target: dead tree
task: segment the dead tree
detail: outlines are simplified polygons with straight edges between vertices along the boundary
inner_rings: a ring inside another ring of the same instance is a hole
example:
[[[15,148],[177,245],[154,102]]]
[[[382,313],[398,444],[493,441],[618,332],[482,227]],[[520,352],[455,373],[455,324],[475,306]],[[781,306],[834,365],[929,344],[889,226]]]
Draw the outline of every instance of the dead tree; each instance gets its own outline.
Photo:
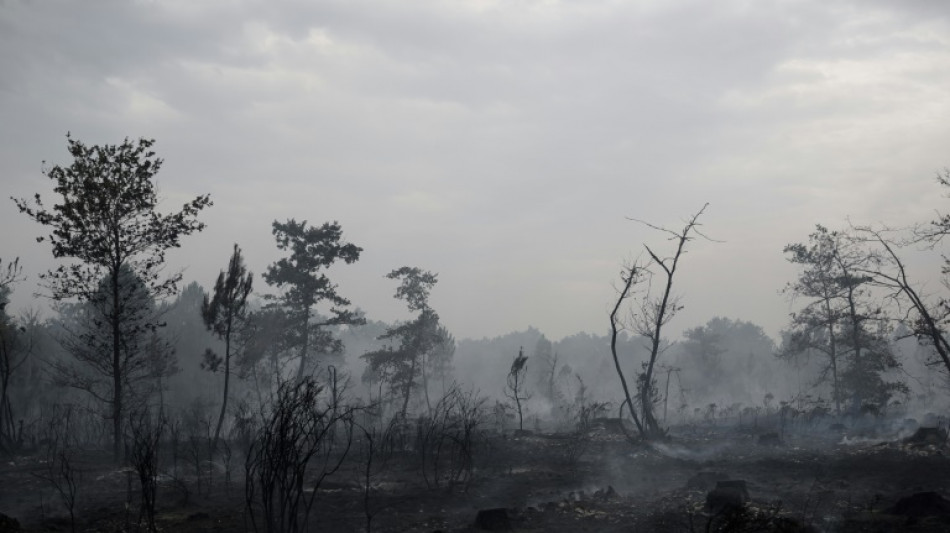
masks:
[[[68,409],[64,412],[55,414],[62,415],[51,418],[46,429],[45,442],[45,469],[39,472],[34,472],[35,476],[51,484],[69,512],[70,522],[70,529],[73,533],[77,532],[76,523],[76,505],[82,484],[84,471],[77,464],[77,454],[75,443],[71,438],[69,428],[73,410]]]
[[[420,418],[416,447],[419,455],[423,479],[429,489],[461,487],[466,490],[474,472],[474,450],[478,435],[478,428],[483,423],[485,399],[480,397],[473,391],[464,392],[456,384],[436,403],[429,414]]]
[[[933,300],[921,291],[911,280],[908,274],[906,264],[898,252],[901,247],[910,244],[890,236],[891,230],[880,230],[867,227],[855,227],[856,234],[864,238],[866,243],[871,244],[875,248],[868,251],[870,261],[860,271],[871,278],[871,284],[888,292],[888,297],[896,303],[902,314],[902,319],[910,325],[914,335],[920,340],[932,346],[945,369],[950,373],[950,343],[944,326],[950,318],[950,302],[946,299]]]
[[[656,390],[654,373],[663,350],[661,345],[663,329],[682,308],[677,297],[672,292],[675,275],[687,243],[695,239],[695,235],[709,239],[699,231],[698,220],[709,204],[705,205],[688,220],[680,231],[672,230],[635,219],[631,219],[668,235],[670,240],[676,243],[675,250],[671,256],[662,257],[649,246],[643,244],[650,260],[644,265],[636,265],[624,269],[621,278],[624,284],[611,315],[612,347],[616,368],[623,384],[625,398],[623,403],[628,406],[642,438],[655,439],[664,435],[654,412]],[[633,288],[640,282],[646,282],[648,287],[640,303],[638,312],[634,313],[632,326],[636,333],[648,340],[649,357],[643,364],[643,370],[637,377],[638,387],[637,396],[640,418],[636,416],[634,403],[616,353],[616,340],[618,329],[618,312],[624,300],[631,297]],[[653,296],[649,288],[654,286],[654,277],[659,277],[660,296]]]
[[[309,518],[322,481],[340,469],[353,441],[354,409],[350,407],[336,409],[322,398],[329,392],[331,397],[338,391],[327,391],[310,376],[305,375],[300,382],[285,382],[279,389],[276,402],[257,435],[245,460],[245,502],[253,530],[271,533],[295,533],[309,530]]]
[[[15,371],[25,363],[30,352],[29,346],[24,341],[23,326],[16,323],[6,311],[9,293],[13,284],[21,280],[22,268],[17,257],[13,262],[8,262],[5,268],[0,268],[0,453],[12,453],[17,447],[17,435],[14,417],[9,394],[12,377]]]
[[[375,496],[380,493],[379,486],[379,479],[387,470],[396,450],[394,440],[400,421],[399,417],[392,417],[385,423],[377,420],[378,414],[374,412],[380,410],[381,406],[377,404],[364,407],[365,422],[354,422],[354,426],[358,429],[357,450],[357,461],[363,502],[362,503],[365,520],[365,533],[372,533],[373,518],[387,506],[384,502],[376,501]]]
[[[639,265],[634,265],[624,269],[621,273],[623,285],[610,316],[611,328],[611,351],[616,370],[621,381],[624,396],[624,400],[620,406],[620,418],[623,418],[623,409],[626,405],[641,436],[645,434],[644,428],[636,412],[628,383],[621,367],[617,349],[617,340],[619,332],[623,329],[618,313],[624,301],[631,297],[633,288],[642,280],[643,272]]]
[[[156,514],[158,463],[159,448],[166,423],[165,415],[160,413],[156,416],[146,410],[130,414],[129,419],[130,441],[128,445],[131,463],[139,479],[141,496],[139,517],[138,521],[140,527],[145,521],[145,530],[149,532],[157,532]]]
[[[523,409],[522,402],[530,399],[530,395],[525,391],[525,383],[527,372],[526,360],[529,358],[523,354],[523,349],[519,349],[519,353],[513,362],[509,371],[506,384],[505,395],[514,402],[519,420],[519,430],[523,430]]]

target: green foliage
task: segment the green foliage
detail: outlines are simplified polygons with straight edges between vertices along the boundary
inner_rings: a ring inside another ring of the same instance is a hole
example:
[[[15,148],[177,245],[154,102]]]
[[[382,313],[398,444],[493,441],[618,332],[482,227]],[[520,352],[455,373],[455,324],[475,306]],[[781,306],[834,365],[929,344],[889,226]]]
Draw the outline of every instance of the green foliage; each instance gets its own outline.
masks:
[[[366,321],[354,312],[344,308],[350,305],[350,301],[338,294],[337,287],[326,275],[325,270],[340,259],[348,264],[358,261],[362,248],[342,240],[342,228],[337,222],[325,223],[321,226],[308,226],[306,221],[300,222],[290,219],[284,223],[274,221],[272,232],[277,242],[278,249],[289,252],[287,256],[270,265],[263,276],[267,283],[282,291],[276,299],[286,310],[290,326],[284,333],[289,337],[291,346],[299,348],[300,365],[296,376],[299,382],[307,371],[309,354],[312,348],[319,353],[342,353],[342,343],[323,327],[335,325],[361,325]],[[310,322],[315,313],[314,307],[324,301],[330,304],[329,317],[316,323]]]
[[[426,377],[426,357],[438,352],[439,365],[444,367],[454,350],[454,339],[449,346],[449,332],[440,326],[438,314],[429,306],[428,298],[432,287],[438,282],[436,274],[413,267],[403,267],[387,273],[386,278],[401,280],[394,297],[406,301],[409,310],[420,312],[415,319],[388,329],[379,339],[393,341],[397,344],[362,355],[368,364],[363,380],[387,383],[392,396],[402,396],[401,414],[405,416],[411,394],[419,376]]]
[[[207,328],[225,342],[225,354],[223,359],[209,348],[205,353],[205,361],[201,366],[215,372],[224,363],[224,386],[222,403],[213,441],[217,445],[227,408],[231,370],[231,359],[234,351],[232,341],[237,335],[237,330],[244,326],[247,315],[247,299],[252,289],[253,275],[246,270],[239,246],[235,244],[232,256],[229,261],[228,270],[220,273],[215,284],[212,297],[205,296],[202,303],[202,317]]]
[[[286,334],[297,324],[291,321],[291,316],[287,309],[280,305],[271,304],[253,312],[248,317],[247,325],[240,330],[239,341],[243,348],[236,361],[241,377],[254,376],[256,381],[261,374],[272,374],[276,377],[280,376],[283,365],[282,356],[296,345],[294,336]]]
[[[54,166],[44,173],[55,183],[54,192],[61,199],[48,210],[37,193],[32,201],[13,199],[20,211],[51,230],[37,241],[49,240],[54,257],[75,260],[41,275],[54,299],[89,302],[87,329],[72,342],[73,354],[98,377],[76,371],[68,373],[72,385],[83,388],[112,406],[114,458],[118,460],[127,391],[123,390],[128,380],[142,365],[143,355],[141,339],[135,340],[131,337],[144,333],[152,334],[161,323],[147,303],[153,298],[167,296],[175,293],[181,273],[163,279],[161,272],[167,249],[179,247],[182,237],[202,230],[205,225],[197,220],[198,213],[212,203],[207,195],[198,196],[175,212],[164,214],[157,212],[159,201],[154,181],[163,161],[151,150],[154,140],[141,139],[135,143],[126,138],[121,145],[88,146],[67,136],[68,150],[74,161],[68,166]],[[106,378],[108,391],[98,391],[97,378]],[[100,341],[103,333],[111,340],[108,350]]]
[[[841,412],[841,403],[849,397],[855,411],[865,403],[886,404],[893,394],[906,391],[906,385],[885,382],[883,373],[899,366],[891,350],[886,320],[879,305],[875,305],[867,288],[873,279],[865,273],[870,258],[852,236],[817,225],[808,242],[787,245],[784,250],[789,261],[801,267],[798,278],[786,286],[785,293],[807,300],[803,308],[791,316],[791,325],[779,355],[788,359],[810,351],[822,353],[827,361],[818,381],[830,381],[837,412]]]
[[[437,342],[431,351],[426,362],[426,372],[440,380],[444,386],[451,376],[453,372],[453,361],[456,349],[456,341],[454,336],[443,325],[439,325],[436,332]]]
[[[157,334],[161,324],[155,301],[144,282],[126,265],[119,269],[118,282],[115,286],[111,277],[101,279],[97,291],[80,304],[61,306],[61,319],[65,332],[59,340],[76,362],[53,361],[54,379],[59,384],[81,389],[107,404],[125,405],[154,391],[157,384],[153,379],[169,376],[177,371],[173,348]],[[116,335],[120,340],[118,347],[118,367],[112,356]],[[116,397],[114,380],[118,376],[123,382]]]
[[[394,298],[405,300],[410,311],[422,311],[429,308],[428,301],[430,290],[437,282],[437,274],[414,267],[404,266],[391,272],[385,276],[389,279],[402,280],[396,291]]]
[[[338,294],[334,285],[323,271],[339,259],[349,264],[358,260],[363,249],[351,243],[342,242],[342,228],[337,222],[325,223],[321,227],[308,226],[306,221],[298,223],[293,218],[284,223],[274,221],[272,232],[277,242],[278,249],[289,252],[289,256],[281,259],[269,266],[263,277],[268,284],[284,291],[280,299],[290,308],[300,310],[308,310],[322,301],[327,301],[336,306],[348,306],[350,302]],[[344,311],[334,310],[335,314],[340,314]]]
[[[95,293],[97,283],[105,276],[116,274],[122,264],[130,267],[156,297],[174,293],[181,274],[162,280],[159,275],[168,249],[179,247],[181,237],[200,231],[206,226],[197,220],[198,212],[213,204],[207,195],[202,195],[183,205],[180,211],[161,215],[157,210],[159,202],[154,180],[163,162],[151,150],[154,140],[140,139],[136,144],[127,139],[120,145],[88,146],[67,136],[68,149],[73,158],[71,166],[55,166],[44,173],[55,182],[54,192],[62,199],[49,210],[45,208],[40,195],[36,194],[32,203],[24,199],[13,199],[20,211],[51,230],[50,235],[36,239],[50,241],[54,258],[77,258],[78,263],[62,266],[41,276],[47,283],[55,299],[86,298]]]
[[[226,353],[225,358],[229,360],[231,356],[231,345],[232,333],[245,322],[248,313],[247,300],[252,288],[254,274],[247,272],[240,249],[236,243],[227,271],[221,271],[216,281],[211,297],[205,294],[201,308],[202,318],[207,328],[226,343]],[[214,372],[225,360],[209,349],[207,353],[205,365]]]

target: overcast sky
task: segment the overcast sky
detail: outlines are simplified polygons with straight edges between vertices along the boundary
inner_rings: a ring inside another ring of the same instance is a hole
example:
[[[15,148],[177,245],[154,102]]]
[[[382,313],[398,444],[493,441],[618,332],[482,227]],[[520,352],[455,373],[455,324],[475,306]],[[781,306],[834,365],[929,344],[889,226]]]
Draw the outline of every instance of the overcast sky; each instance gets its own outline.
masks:
[[[663,237],[626,217],[676,227],[708,201],[703,230],[722,243],[696,242],[684,260],[678,288],[686,308],[671,328],[677,332],[719,315],[757,322],[773,337],[786,323],[791,304],[778,292],[796,273],[781,254],[785,243],[805,241],[817,222],[836,228],[846,221],[903,223],[930,218],[935,209],[950,208],[933,177],[950,163],[950,6],[944,0],[862,1],[460,1],[202,1],[188,0],[112,1],[0,0],[0,181],[6,206],[0,209],[0,259],[20,258],[31,277],[18,286],[15,304],[26,306],[37,289],[35,272],[52,266],[48,244],[34,241],[44,230],[18,212],[8,197],[53,196],[41,162],[69,164],[65,132],[88,144],[119,143],[125,137],[152,137],[165,164],[158,180],[169,211],[197,194],[210,193],[215,205],[201,215],[209,227],[169,255],[172,265],[208,288],[226,263],[234,241],[244,248],[250,269],[259,273],[280,256],[270,232],[272,220],[340,221],[347,240],[365,248],[360,262],[331,270],[343,293],[372,318],[390,320],[407,317],[384,273],[406,264],[439,273],[431,303],[457,337],[492,336],[533,325],[554,339],[580,331],[605,333],[620,265],[641,253],[643,242],[662,249]]]

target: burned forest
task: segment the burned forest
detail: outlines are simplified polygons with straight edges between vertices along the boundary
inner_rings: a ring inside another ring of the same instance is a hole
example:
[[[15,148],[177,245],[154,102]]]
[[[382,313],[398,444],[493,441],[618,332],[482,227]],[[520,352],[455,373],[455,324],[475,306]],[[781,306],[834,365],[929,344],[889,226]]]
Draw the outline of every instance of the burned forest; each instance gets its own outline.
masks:
[[[573,533],[950,532],[950,107],[950,1],[542,0],[0,0],[0,533],[473,533],[489,531]]]
[[[15,257],[2,263],[3,312],[0,344],[0,531],[566,531],[943,531],[950,526],[948,424],[947,296],[912,277],[910,253],[938,254],[950,226],[944,214],[904,229],[849,223],[836,231],[817,224],[813,233],[778,250],[796,273],[780,290],[794,308],[777,342],[752,322],[716,316],[699,326],[674,328],[692,295],[679,290],[681,271],[704,268],[691,253],[699,244],[726,246],[707,225],[709,203],[671,227],[629,216],[627,223],[646,230],[644,243],[630,248],[636,259],[621,263],[603,319],[607,334],[578,333],[553,342],[535,328],[482,339],[457,338],[443,322],[434,297],[441,287],[439,274],[416,266],[397,266],[384,275],[405,317],[387,323],[351,301],[333,277],[363,259],[365,249],[347,240],[340,222],[273,221],[273,260],[259,269],[249,264],[238,242],[214,279],[184,284],[182,272],[164,268],[182,242],[200,235],[212,197],[199,194],[169,213],[154,183],[162,164],[148,139],[94,147],[68,137],[71,164],[46,169],[56,194],[12,199],[22,215],[40,225],[38,246],[49,246],[60,266],[39,274],[39,293],[52,303],[47,313],[9,308],[9,295],[23,287],[28,266]],[[934,188],[950,186],[946,172]]]

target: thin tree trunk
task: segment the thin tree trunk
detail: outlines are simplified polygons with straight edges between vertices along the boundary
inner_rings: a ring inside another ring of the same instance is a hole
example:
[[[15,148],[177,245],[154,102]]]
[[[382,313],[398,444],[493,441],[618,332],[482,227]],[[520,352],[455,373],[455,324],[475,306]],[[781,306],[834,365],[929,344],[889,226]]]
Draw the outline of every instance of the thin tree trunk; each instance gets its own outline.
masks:
[[[408,405],[411,393],[411,390],[416,368],[416,359],[417,358],[413,357],[411,366],[410,370],[410,374],[407,380],[404,392],[404,396],[403,403],[401,410],[401,414],[402,418],[405,418],[407,413]]]
[[[826,314],[830,318],[827,326],[829,338],[829,350],[828,354],[830,359],[833,381],[833,393],[835,400],[837,417],[841,415],[841,406],[839,384],[837,364],[837,347],[835,329],[836,322],[834,319],[833,311],[830,304],[831,297],[826,294],[825,299]]]
[[[628,277],[624,280],[625,284],[610,315],[611,329],[611,350],[615,367],[621,382],[626,401],[630,408],[630,413],[641,436],[645,436],[644,428],[636,414],[627,381],[620,365],[617,350],[617,338],[619,332],[617,314],[622,303],[627,296],[633,284],[636,273],[632,267],[628,272]]]
[[[230,351],[231,337],[231,326],[229,321],[225,337],[225,358],[224,381],[224,387],[222,404],[214,434],[212,448],[213,452],[216,451],[219,438],[226,412],[229,394],[229,369],[231,353]]]
[[[520,387],[519,378],[516,372],[514,379],[515,383],[514,392],[514,396],[516,403],[519,419],[519,430],[523,430],[523,413],[520,399],[521,400],[519,391]]]
[[[121,305],[121,300],[119,292],[119,278],[121,263],[112,270],[112,304],[111,308],[112,348],[113,400],[112,404],[113,426],[113,461],[118,464],[120,460],[120,451],[122,436],[122,414],[123,410],[122,393],[123,393],[121,355],[121,326],[119,309]]]
[[[428,377],[426,369],[426,363],[425,354],[422,354],[421,374],[423,386],[425,400],[426,400],[427,411],[431,414],[432,409],[430,400],[428,392]]]
[[[297,384],[302,383],[305,373],[308,354],[309,342],[309,323],[310,311],[308,308],[305,313],[302,329],[302,333],[303,337],[302,341],[300,357],[300,362],[296,379]]]
[[[848,298],[849,309],[852,326],[852,344],[854,352],[854,357],[853,366],[861,365],[861,355],[860,324],[853,294],[854,290],[849,283]],[[858,394],[858,408],[863,403],[863,399],[858,391],[854,391]],[[845,272],[847,277],[851,278],[846,271]]]

